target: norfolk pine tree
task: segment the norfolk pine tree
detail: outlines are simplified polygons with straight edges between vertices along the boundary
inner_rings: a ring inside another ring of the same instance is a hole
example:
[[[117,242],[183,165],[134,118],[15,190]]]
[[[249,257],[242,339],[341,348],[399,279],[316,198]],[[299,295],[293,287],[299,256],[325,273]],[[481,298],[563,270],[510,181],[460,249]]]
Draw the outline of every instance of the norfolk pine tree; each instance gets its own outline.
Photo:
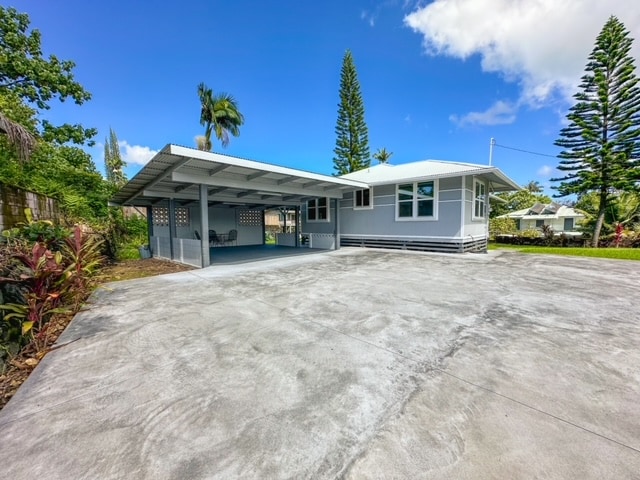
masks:
[[[559,196],[575,194],[579,196],[592,192],[597,192],[599,199],[598,211],[591,246],[597,247],[606,212],[615,192],[634,190],[640,177],[640,92],[633,59],[630,54],[632,40],[623,24],[615,17],[611,16],[596,39],[594,50],[590,54],[580,86],[580,91],[573,96],[577,101],[567,114],[568,126],[561,130],[560,138],[554,143],[564,149],[559,155],[561,159],[558,169],[565,172],[565,176],[551,180],[560,183],[556,188]]]
[[[119,144],[115,131],[110,128],[110,135],[105,141],[104,154],[105,170],[107,181],[118,188],[124,185],[128,181],[124,172],[126,164],[122,158],[121,155]]]
[[[364,114],[364,107],[356,70],[351,52],[347,50],[344,56],[342,65],[339,96],[338,115],[335,131],[337,137],[334,151],[335,155],[333,159],[336,174],[341,175],[370,167],[370,155],[368,141],[368,131]]]

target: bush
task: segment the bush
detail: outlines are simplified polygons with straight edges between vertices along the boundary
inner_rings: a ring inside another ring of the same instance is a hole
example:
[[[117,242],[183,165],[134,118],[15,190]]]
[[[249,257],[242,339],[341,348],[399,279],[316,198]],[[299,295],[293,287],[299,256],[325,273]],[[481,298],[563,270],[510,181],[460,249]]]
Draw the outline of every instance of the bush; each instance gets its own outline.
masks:
[[[489,228],[490,240],[494,240],[497,235],[517,234],[517,228],[515,220],[511,218],[491,218],[489,221]]]
[[[100,253],[100,241],[95,236],[84,234],[80,227],[76,227],[72,236],[67,237],[61,249],[53,252],[45,242],[29,244],[25,241],[14,240],[6,245],[0,257],[0,282],[2,297],[0,307],[0,349],[5,355],[12,354],[28,343],[33,342],[36,352],[47,345],[47,324],[55,313],[76,313],[93,287],[93,277],[102,264],[102,257]]]

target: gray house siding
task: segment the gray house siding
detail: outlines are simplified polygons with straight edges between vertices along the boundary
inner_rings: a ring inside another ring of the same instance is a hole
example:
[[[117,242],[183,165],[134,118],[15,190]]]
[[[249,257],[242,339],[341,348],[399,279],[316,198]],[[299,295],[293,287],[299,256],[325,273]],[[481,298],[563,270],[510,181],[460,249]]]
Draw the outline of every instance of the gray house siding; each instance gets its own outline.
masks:
[[[301,208],[301,225],[303,233],[314,233],[333,234],[335,231],[335,204],[333,199],[330,200],[329,217],[329,221],[313,221],[311,222],[307,221],[307,203],[303,204]]]
[[[437,204],[437,219],[423,220],[397,220],[396,184],[381,185],[373,187],[373,208],[354,209],[354,193],[347,193],[340,203],[340,226],[341,244],[345,246],[365,246],[408,249],[454,251],[462,251],[478,249],[486,246],[486,238],[484,244],[478,243],[477,239],[466,237],[463,233],[463,192],[462,177],[456,177],[436,180]],[[306,226],[309,231],[317,231],[317,224]],[[471,211],[465,207],[468,214],[471,220]],[[469,202],[472,198],[472,192],[469,192]]]

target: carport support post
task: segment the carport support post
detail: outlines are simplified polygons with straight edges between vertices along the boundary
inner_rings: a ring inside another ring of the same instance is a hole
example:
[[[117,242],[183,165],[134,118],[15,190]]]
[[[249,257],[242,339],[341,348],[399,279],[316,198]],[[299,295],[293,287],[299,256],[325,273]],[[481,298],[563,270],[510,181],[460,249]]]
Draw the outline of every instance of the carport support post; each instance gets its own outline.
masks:
[[[170,252],[170,256],[171,260],[175,260],[174,245],[174,240],[176,236],[175,208],[175,199],[171,198],[168,205],[169,215],[169,230]]]
[[[300,207],[296,205],[295,210],[295,246],[296,248],[300,246],[299,244],[300,240],[299,235],[299,222],[300,224],[299,217]]]
[[[336,198],[335,201],[335,212],[334,216],[335,220],[335,242],[334,249],[336,250],[340,249],[340,199]]]
[[[151,238],[153,235],[153,209],[151,206],[147,206],[146,209],[147,229],[148,227],[147,244],[148,242],[150,252],[152,252]]]
[[[199,184],[200,210],[201,240],[201,266],[204,268],[210,265],[209,234],[208,236],[209,226],[208,203],[208,186],[203,184]]]

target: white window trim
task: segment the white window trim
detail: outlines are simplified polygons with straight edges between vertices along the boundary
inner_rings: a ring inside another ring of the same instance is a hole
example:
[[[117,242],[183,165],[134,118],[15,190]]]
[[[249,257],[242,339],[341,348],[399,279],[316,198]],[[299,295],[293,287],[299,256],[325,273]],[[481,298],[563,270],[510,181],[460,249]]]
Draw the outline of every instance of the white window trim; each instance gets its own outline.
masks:
[[[323,198],[326,198],[327,218],[325,219],[317,219],[309,220],[309,205],[310,199],[306,203],[306,223],[330,223],[331,219],[331,201],[327,196]],[[312,199],[317,201],[320,198],[315,198],[317,199]],[[315,207],[316,211],[317,214],[317,207]]]
[[[486,182],[480,180],[474,177],[473,182],[473,187],[472,194],[473,198],[472,207],[472,221],[485,221],[487,217],[487,189]],[[475,216],[477,198],[476,195],[476,185],[478,184],[483,185],[484,189],[484,197],[483,201],[484,209],[483,207],[484,215],[482,216]]]
[[[360,191],[369,190],[369,205],[367,206],[357,206],[356,203],[356,191],[353,192],[353,209],[356,210],[370,210],[374,208],[374,204],[373,187],[368,188],[370,189],[362,189],[357,191]]]
[[[395,220],[399,222],[431,221],[438,221],[438,193],[439,183],[438,179],[425,179],[423,180],[419,180],[412,182],[403,182],[396,184],[395,205]],[[433,216],[429,217],[423,216],[417,216],[417,183],[433,182],[434,186],[434,195],[433,199],[434,205],[433,212]],[[398,192],[401,184],[408,184],[413,183],[413,190],[414,194],[413,199],[412,217],[399,217],[399,209]]]

